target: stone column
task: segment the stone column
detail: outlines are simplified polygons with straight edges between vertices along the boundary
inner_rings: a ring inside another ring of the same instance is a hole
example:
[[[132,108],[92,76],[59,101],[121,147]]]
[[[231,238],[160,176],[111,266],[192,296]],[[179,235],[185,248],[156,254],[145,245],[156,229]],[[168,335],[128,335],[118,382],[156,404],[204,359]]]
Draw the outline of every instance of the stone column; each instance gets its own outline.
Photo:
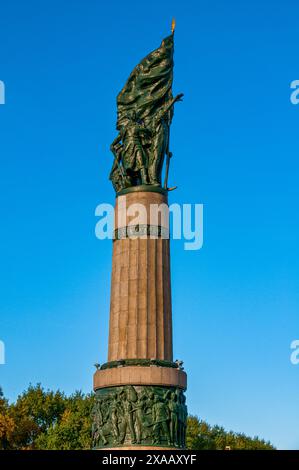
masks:
[[[187,410],[183,393],[186,388],[186,374],[177,363],[173,363],[169,231],[169,222],[167,193],[160,188],[147,190],[136,187],[125,191],[123,195],[117,197],[115,209],[115,228],[113,246],[108,362],[100,367],[94,375],[94,388],[96,395],[96,401],[93,411],[94,422],[93,427],[94,448],[167,448],[184,447]]]
[[[123,359],[149,359],[153,358],[172,361],[172,331],[170,269],[168,214],[167,195],[151,192],[133,192],[116,199],[116,239],[113,245],[112,278],[108,361]],[[139,224],[135,224],[136,215],[132,213],[140,204],[146,209],[147,214],[139,212],[140,216]],[[153,216],[156,220],[151,223],[150,219],[151,207]],[[131,208],[131,216],[125,213]]]

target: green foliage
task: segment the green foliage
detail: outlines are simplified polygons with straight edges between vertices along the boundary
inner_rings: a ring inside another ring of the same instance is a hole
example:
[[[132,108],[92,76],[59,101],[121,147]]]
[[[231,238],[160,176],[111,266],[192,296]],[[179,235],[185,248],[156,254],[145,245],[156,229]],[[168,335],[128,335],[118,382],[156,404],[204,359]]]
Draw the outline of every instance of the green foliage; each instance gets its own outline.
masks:
[[[201,421],[198,417],[189,415],[187,423],[187,433],[186,438],[187,448],[193,450],[224,450],[229,447],[232,450],[271,450],[275,448],[269,442],[265,442],[257,437],[251,438],[242,433],[235,433],[232,431],[226,432],[223,427],[217,426],[211,426],[204,421]]]
[[[86,449],[91,449],[91,420],[90,416],[94,398],[93,394],[85,395],[78,391],[68,397],[62,392],[45,390],[39,385],[31,386],[20,395],[15,403],[10,405],[4,397],[0,387],[0,449],[51,449],[55,450]],[[255,437],[251,438],[244,435],[225,431],[222,427],[209,425],[195,416],[189,416],[187,430],[187,448],[193,450],[221,450],[228,446],[232,449],[274,449],[271,444]]]
[[[14,426],[7,444],[8,449],[34,449],[37,438],[42,434],[47,433],[50,427],[59,420],[66,407],[66,397],[59,391],[55,392],[49,391],[45,391],[39,384],[34,387],[30,385],[26,391],[18,397],[16,403],[7,407],[6,414],[13,420]]]
[[[41,449],[63,450],[80,449],[91,449],[91,421],[90,416],[92,404],[94,398],[90,395],[85,396],[80,392],[76,392],[66,400],[66,406],[64,411],[59,420],[50,427],[47,432],[40,435],[36,442],[36,448]]]
[[[0,387],[0,450],[4,450],[9,448],[9,442],[15,427],[15,423],[8,413],[9,406],[8,405],[8,401],[4,398],[3,393]]]

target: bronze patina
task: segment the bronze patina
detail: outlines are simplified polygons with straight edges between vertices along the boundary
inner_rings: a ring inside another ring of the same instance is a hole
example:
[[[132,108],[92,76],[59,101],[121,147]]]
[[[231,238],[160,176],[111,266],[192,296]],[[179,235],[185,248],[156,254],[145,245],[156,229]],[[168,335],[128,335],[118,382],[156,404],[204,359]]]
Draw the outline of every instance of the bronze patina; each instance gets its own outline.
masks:
[[[172,92],[173,75],[174,29],[175,24],[172,23],[172,34],[164,39],[159,47],[148,55],[135,67],[117,98],[117,129],[119,133],[112,143],[110,148],[114,156],[114,160],[110,176],[114,188],[117,194],[125,189],[143,185],[148,185],[159,188],[161,184],[162,172],[165,154],[167,158],[164,188],[167,189],[167,184],[169,161],[172,154],[169,149],[169,133],[174,111],[174,104],[182,100],[183,94],[181,93],[173,97]]]

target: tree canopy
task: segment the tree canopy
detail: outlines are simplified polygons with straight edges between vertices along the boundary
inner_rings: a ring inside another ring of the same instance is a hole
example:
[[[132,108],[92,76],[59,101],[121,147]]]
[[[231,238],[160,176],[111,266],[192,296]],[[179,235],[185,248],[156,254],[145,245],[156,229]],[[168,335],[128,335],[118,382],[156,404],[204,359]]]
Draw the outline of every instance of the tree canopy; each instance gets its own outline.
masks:
[[[201,420],[196,416],[189,415],[187,425],[187,434],[186,439],[187,448],[193,450],[223,450],[227,449],[234,450],[273,450],[274,448],[270,443],[258,438],[257,436],[251,438],[242,433],[236,433],[232,431],[227,432],[223,427],[217,425],[213,426]]]
[[[9,404],[0,387],[0,450],[27,450],[32,449],[51,450],[91,449],[91,410],[94,398],[93,394],[84,395],[81,391],[77,391],[68,397],[63,392],[46,390],[39,384],[35,386],[30,385],[17,399],[15,403]],[[251,438],[242,433],[226,432],[221,426],[211,426],[197,417],[192,415],[188,417],[187,432],[187,448],[194,450],[223,450],[228,447],[233,450],[238,449],[274,449],[271,444],[257,437]]]

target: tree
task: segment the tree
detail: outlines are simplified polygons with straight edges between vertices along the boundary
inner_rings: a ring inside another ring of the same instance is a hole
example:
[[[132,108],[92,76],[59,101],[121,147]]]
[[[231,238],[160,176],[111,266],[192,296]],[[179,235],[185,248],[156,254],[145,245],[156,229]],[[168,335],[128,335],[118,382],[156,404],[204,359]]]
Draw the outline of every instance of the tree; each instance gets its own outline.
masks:
[[[13,419],[15,425],[8,443],[8,447],[12,449],[34,449],[36,440],[40,434],[47,432],[51,425],[58,421],[66,408],[66,397],[59,391],[54,392],[50,391],[45,391],[39,384],[34,387],[31,384],[26,391],[18,397],[16,403],[9,406],[8,411],[9,416]]]
[[[15,428],[15,424],[13,419],[8,415],[8,408],[9,410],[8,402],[3,395],[2,389],[0,387],[0,450],[4,450],[9,448],[9,442],[11,438]]]
[[[240,433],[235,433],[232,431],[226,432],[224,428],[219,426],[211,426],[204,421],[202,421],[196,416],[191,415],[188,417],[186,443],[188,449],[197,450],[224,450],[227,446],[232,450],[270,450],[275,448],[270,443],[260,439],[257,437],[252,438]]]
[[[47,432],[40,435],[36,442],[37,449],[52,449],[56,450],[61,449],[65,450],[78,449],[91,449],[91,408],[93,404],[93,395],[88,395],[84,396],[81,392],[76,392],[65,401],[67,401],[65,410],[60,419],[49,428]]]
[[[94,394],[85,395],[78,391],[68,397],[60,391],[45,391],[39,384],[35,386],[30,385],[17,399],[15,403],[10,405],[4,397],[0,387],[0,449],[50,449],[56,450],[85,449],[90,449],[92,445],[91,438],[91,410],[94,400]],[[221,450],[228,446],[232,449],[273,449],[272,445],[257,437],[251,438],[242,433],[227,432],[221,426],[211,426],[197,417],[192,415],[188,417],[186,443],[189,450]]]

